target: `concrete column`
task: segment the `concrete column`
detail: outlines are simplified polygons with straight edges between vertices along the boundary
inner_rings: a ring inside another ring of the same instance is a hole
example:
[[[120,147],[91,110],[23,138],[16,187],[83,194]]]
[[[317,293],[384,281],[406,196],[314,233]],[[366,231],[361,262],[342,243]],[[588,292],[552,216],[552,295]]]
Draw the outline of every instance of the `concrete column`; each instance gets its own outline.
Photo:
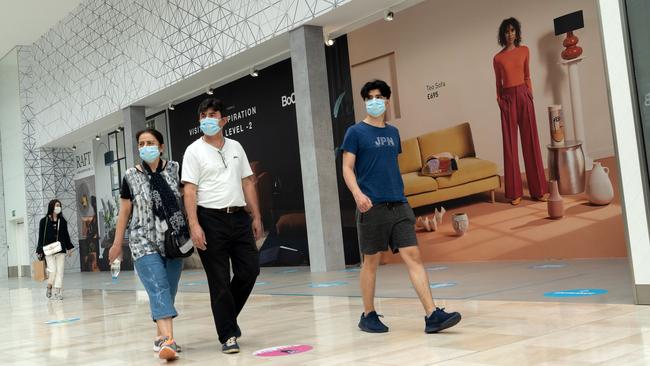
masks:
[[[134,167],[139,161],[139,152],[135,136],[138,131],[145,129],[146,120],[145,115],[145,107],[141,106],[130,106],[122,110],[124,123],[125,150],[126,161],[127,167]]]
[[[329,98],[327,72],[322,28],[315,26],[303,26],[290,32],[290,42],[294,90],[296,97],[296,110],[298,125],[299,146],[311,267],[312,272],[339,270],[345,267],[336,171]]]

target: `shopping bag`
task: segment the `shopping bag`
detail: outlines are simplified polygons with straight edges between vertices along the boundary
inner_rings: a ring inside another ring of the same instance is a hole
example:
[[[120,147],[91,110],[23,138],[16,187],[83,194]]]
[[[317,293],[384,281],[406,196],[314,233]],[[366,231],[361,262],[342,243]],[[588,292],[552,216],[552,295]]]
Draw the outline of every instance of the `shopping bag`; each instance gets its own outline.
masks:
[[[46,278],[46,262],[44,261],[37,260],[32,262],[32,279],[36,281],[44,281]]]

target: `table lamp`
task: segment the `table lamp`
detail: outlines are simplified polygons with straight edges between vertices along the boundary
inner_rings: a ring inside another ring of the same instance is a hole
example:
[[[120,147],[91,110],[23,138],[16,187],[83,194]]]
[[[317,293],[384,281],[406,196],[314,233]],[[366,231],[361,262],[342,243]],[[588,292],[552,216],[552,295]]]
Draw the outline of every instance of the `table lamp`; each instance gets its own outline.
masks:
[[[581,47],[577,46],[579,40],[578,37],[573,34],[573,31],[584,28],[583,10],[580,10],[554,19],[554,30],[556,36],[566,33],[566,37],[563,42],[565,49],[561,54],[561,57],[565,60],[571,60],[580,56],[583,51]]]

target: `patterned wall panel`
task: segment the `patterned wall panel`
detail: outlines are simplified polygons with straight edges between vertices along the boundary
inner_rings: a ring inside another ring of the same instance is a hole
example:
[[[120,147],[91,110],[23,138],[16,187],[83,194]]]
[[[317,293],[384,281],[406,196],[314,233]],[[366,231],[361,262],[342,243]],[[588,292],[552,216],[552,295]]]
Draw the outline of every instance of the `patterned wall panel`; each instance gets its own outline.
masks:
[[[38,80],[38,87],[33,90],[32,107],[39,127],[38,146],[47,143],[106,115],[126,107],[136,101],[278,35],[279,35],[350,0],[90,0],[83,3],[35,43],[31,55],[33,80]]]
[[[23,126],[23,153],[25,164],[25,182],[27,206],[27,237],[31,259],[36,260],[35,251],[37,243],[39,221],[45,214],[49,200],[56,198],[61,200],[64,210],[63,212],[69,223],[69,230],[73,243],[77,244],[77,227],[74,184],[73,179],[75,167],[72,151],[68,149],[55,149],[39,148],[35,137],[37,128],[33,108],[32,68],[30,63],[31,55],[31,47],[18,47],[19,63],[19,78],[22,122]],[[71,256],[66,258],[66,270],[79,270],[80,264],[77,250]]]

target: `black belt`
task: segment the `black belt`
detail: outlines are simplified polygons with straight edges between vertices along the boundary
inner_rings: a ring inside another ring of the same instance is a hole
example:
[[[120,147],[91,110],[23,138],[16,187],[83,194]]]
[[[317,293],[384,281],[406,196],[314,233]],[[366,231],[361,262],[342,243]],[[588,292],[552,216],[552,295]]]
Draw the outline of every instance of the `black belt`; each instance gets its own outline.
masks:
[[[199,208],[205,210],[221,212],[229,214],[235,213],[241,211],[245,209],[245,207],[235,206],[223,208],[216,209],[201,207],[199,205]]]
[[[399,201],[395,201],[391,202],[384,202],[372,205],[375,206],[385,206],[390,209],[394,208],[392,207],[397,207],[402,205],[406,203],[405,202]]]

